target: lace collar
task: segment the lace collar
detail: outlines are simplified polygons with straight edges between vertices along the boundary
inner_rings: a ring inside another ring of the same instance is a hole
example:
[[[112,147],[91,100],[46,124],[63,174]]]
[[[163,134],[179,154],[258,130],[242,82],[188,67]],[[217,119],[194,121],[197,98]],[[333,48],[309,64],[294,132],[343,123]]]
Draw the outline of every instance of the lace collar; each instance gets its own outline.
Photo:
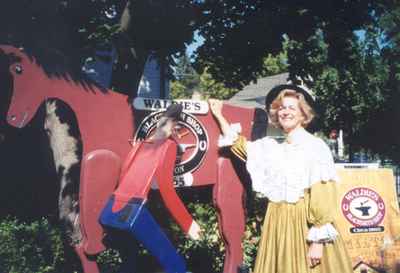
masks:
[[[288,134],[285,134],[285,142],[289,144],[298,145],[307,142],[311,134],[306,131],[303,127],[299,127],[292,131]]]

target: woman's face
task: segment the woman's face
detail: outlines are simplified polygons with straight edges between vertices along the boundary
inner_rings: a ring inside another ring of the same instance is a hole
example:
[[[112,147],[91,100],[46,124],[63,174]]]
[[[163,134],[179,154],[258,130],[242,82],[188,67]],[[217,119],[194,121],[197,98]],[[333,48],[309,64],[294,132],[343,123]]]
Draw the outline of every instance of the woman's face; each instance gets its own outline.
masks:
[[[278,110],[278,119],[279,123],[284,131],[288,133],[297,128],[301,126],[302,122],[304,119],[304,117],[300,108],[298,99],[294,97],[285,97],[282,99],[282,103]]]

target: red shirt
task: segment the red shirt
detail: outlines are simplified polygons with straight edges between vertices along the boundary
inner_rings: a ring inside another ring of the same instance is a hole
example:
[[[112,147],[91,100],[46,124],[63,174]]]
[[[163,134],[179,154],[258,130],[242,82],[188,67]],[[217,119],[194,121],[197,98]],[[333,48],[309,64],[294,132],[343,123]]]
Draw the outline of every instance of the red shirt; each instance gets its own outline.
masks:
[[[176,193],[173,183],[173,172],[175,165],[177,150],[177,143],[171,139],[166,139],[162,140],[137,142],[128,155],[122,167],[121,175],[119,181],[119,185],[114,193],[115,198],[115,202],[113,207],[113,211],[119,211],[127,202],[133,198],[138,198],[146,200],[152,183],[157,183],[163,200],[166,206],[176,221],[181,227],[186,234],[188,232],[193,220],[181,200]]]

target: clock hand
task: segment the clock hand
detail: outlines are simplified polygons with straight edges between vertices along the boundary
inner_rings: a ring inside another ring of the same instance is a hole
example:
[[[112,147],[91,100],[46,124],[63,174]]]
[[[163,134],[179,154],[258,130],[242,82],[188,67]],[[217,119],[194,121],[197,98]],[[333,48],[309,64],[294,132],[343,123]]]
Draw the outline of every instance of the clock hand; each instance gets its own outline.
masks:
[[[178,144],[178,145],[180,152],[184,153],[187,149],[192,148],[193,148],[197,145],[193,144]]]

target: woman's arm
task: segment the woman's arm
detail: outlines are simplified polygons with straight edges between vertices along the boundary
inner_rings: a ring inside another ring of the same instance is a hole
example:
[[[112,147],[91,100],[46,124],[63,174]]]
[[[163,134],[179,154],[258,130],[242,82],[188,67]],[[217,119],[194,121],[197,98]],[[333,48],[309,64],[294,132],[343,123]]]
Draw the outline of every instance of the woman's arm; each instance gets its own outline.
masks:
[[[318,157],[312,173],[313,181],[322,181],[312,185],[310,189],[308,213],[308,222],[312,225],[308,233],[307,240],[310,242],[310,246],[308,255],[311,265],[314,266],[319,263],[323,250],[323,243],[327,242],[331,242],[335,240],[338,234],[334,226],[334,219],[337,212],[337,189],[335,181],[338,181],[333,159],[330,149],[322,140],[319,139],[315,146]]]
[[[227,135],[230,130],[230,125],[223,115],[222,112],[223,103],[221,100],[213,99],[209,99],[208,101],[210,108],[211,111],[213,115],[217,121],[224,136]]]
[[[333,225],[334,221],[334,217],[337,208],[336,199],[336,183],[331,181],[326,182],[321,182],[313,185],[310,190],[310,195],[308,213],[308,221],[311,225],[307,238],[307,239],[310,244],[308,254],[309,262],[311,266],[315,266],[320,263],[320,259],[322,258],[323,250],[323,243],[327,242],[331,242],[335,240],[338,234],[338,233]]]
[[[211,111],[218,123],[222,132],[222,137],[221,135],[218,141],[218,146],[222,147],[229,146],[231,151],[242,161],[246,161],[247,156],[246,147],[247,139],[243,136],[239,135],[241,129],[239,124],[230,125],[223,115],[222,112],[223,103],[221,100],[213,99],[208,100],[210,107]]]

